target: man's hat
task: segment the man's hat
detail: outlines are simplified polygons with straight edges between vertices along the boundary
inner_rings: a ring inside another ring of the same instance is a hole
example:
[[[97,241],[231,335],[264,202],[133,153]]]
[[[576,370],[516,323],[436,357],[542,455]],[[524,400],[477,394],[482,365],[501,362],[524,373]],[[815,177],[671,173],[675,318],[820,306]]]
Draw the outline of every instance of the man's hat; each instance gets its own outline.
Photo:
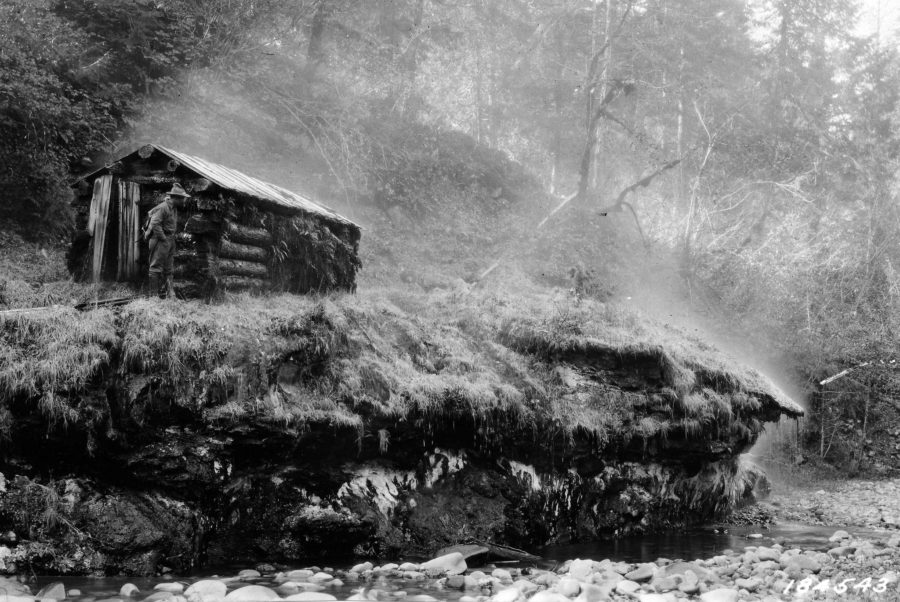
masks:
[[[167,194],[171,196],[180,196],[186,198],[190,198],[190,196],[179,183],[174,183],[172,188]]]

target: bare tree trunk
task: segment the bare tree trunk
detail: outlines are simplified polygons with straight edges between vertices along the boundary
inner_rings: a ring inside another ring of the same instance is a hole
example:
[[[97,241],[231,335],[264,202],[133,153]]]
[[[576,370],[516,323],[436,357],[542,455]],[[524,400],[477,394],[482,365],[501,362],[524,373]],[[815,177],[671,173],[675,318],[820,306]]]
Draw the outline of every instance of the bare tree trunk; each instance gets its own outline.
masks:
[[[592,24],[592,42],[591,65],[603,59],[603,67],[597,81],[588,80],[585,87],[586,103],[586,142],[579,169],[579,177],[578,198],[584,198],[592,182],[595,187],[600,168],[596,154],[596,149],[599,138],[599,129],[603,110],[611,99],[610,77],[612,58],[611,22],[615,12],[615,0],[608,0],[605,4],[604,38],[601,49],[597,49],[596,29],[597,19],[600,7],[599,3],[595,4],[594,18]],[[589,65],[588,72],[592,71]]]
[[[828,450],[827,451],[825,443],[827,423],[826,425],[827,417],[827,390],[823,390],[820,395],[819,410],[820,433],[819,452],[820,458],[824,458]]]
[[[563,111],[562,107],[564,100],[561,79],[555,84],[554,95],[554,107],[558,126],[554,128],[552,148],[552,157],[550,183],[550,189],[552,194],[557,194],[558,188],[558,183],[557,179],[561,166],[562,137],[560,124],[563,118]]]
[[[476,54],[475,98],[475,137],[478,143],[483,142],[482,120],[483,122],[482,108],[483,104],[482,81],[482,63],[480,45],[476,42],[477,47]]]
[[[484,100],[483,99],[483,71],[484,67],[483,52],[481,41],[478,28],[474,28],[473,34],[473,39],[475,51],[475,79],[474,83],[475,91],[475,135],[476,139],[480,144],[483,140],[483,116],[482,112]],[[473,0],[473,9],[476,15],[481,13],[480,8],[481,0]]]
[[[314,79],[317,71],[324,59],[323,46],[323,39],[327,21],[331,9],[328,0],[317,0],[316,7],[310,27],[307,49],[307,60],[305,72],[306,79],[310,80]]]
[[[869,412],[871,397],[871,392],[872,386],[871,379],[867,379],[866,386],[866,390],[864,406],[864,415],[860,438],[859,442],[858,453],[859,461],[861,462],[864,455],[864,450]]]
[[[421,35],[422,22],[424,17],[425,0],[418,0],[415,9],[411,37],[403,51],[400,62],[401,67],[404,75],[402,84],[403,88],[399,92],[399,97],[404,99],[403,107],[404,113],[408,114],[415,111],[420,103],[410,101],[414,99],[415,82],[418,68],[418,55],[419,39]]]

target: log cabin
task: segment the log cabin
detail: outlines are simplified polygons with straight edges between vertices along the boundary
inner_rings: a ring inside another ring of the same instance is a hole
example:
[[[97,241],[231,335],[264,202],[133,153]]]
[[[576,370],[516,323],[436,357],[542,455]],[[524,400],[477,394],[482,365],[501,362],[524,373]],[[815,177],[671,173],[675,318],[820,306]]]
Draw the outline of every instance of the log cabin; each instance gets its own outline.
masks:
[[[291,191],[206,160],[154,144],[148,144],[77,180],[73,202],[76,218],[76,231],[68,257],[69,269],[77,280],[99,282],[118,281],[141,287],[147,280],[149,252],[141,231],[149,211],[160,202],[174,183],[180,183],[192,197],[175,204],[177,219],[174,285],[179,297],[210,298],[227,291],[279,291],[297,293],[355,290],[356,273],[361,265],[358,256],[360,227],[332,210]]]

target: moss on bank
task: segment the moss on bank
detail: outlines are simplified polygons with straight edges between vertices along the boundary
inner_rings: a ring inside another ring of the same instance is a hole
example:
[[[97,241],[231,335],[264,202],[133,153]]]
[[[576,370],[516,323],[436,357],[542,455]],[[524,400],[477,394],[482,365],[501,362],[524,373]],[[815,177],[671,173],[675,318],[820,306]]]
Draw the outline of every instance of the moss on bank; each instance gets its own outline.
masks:
[[[709,441],[731,439],[750,445],[766,421],[801,410],[757,373],[728,361],[706,344],[604,304],[537,293],[516,297],[463,290],[415,296],[387,290],[353,296],[236,298],[220,305],[140,299],[120,309],[79,313],[64,307],[0,317],[3,360],[0,366],[0,394],[6,415],[37,409],[52,426],[100,430],[118,427],[108,416],[123,412],[140,419],[171,405],[201,424],[224,426],[247,422],[305,429],[320,424],[361,431],[364,419],[380,423],[466,421],[486,437],[498,431],[542,431],[566,445],[580,436],[590,439],[597,450],[612,442],[700,438]],[[112,377],[129,381],[129,395],[106,395],[105,402],[117,408],[99,408]]]
[[[723,361],[711,347],[609,305],[533,290],[511,295],[461,289],[420,295],[389,289],[342,297],[235,297],[220,305],[141,299],[119,308],[80,313],[64,308],[0,315],[0,421],[4,426],[2,472],[24,476],[7,496],[0,495],[0,523],[26,540],[40,532],[41,514],[21,515],[19,492],[54,490],[61,500],[76,483],[85,493],[60,515],[77,529],[59,527],[15,549],[23,561],[48,571],[151,571],[159,564],[186,569],[207,558],[260,557],[280,561],[352,550],[358,555],[428,553],[435,542],[456,543],[469,536],[525,548],[563,540],[582,540],[706,520],[747,497],[758,474],[738,461],[767,421],[799,410],[758,375]],[[171,537],[161,525],[158,539],[104,547],[107,503],[133,509],[134,524],[173,525],[187,519],[186,536]],[[89,564],[70,564],[75,557],[94,558]],[[458,532],[448,524],[470,525]]]

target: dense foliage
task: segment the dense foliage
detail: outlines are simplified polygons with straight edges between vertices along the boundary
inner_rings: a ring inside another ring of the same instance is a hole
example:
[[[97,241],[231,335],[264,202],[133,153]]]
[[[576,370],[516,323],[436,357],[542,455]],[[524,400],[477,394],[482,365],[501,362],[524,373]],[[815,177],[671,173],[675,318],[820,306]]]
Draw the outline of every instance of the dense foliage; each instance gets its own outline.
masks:
[[[139,111],[141,103],[149,96],[179,96],[175,80],[184,69],[235,55],[254,32],[253,25],[272,3],[253,1],[197,3],[187,1],[162,3],[148,0],[8,0],[0,8],[0,219],[18,222],[32,234],[57,234],[68,227],[69,176],[93,165],[92,158],[109,147]]]
[[[861,6],[854,0],[524,0],[441,2],[434,0],[165,1],[157,0],[8,0],[0,8],[0,219],[42,224],[49,233],[66,228],[67,179],[98,157],[151,137],[329,200],[370,227],[363,239],[364,264],[371,275],[401,276],[431,287],[442,275],[471,279],[497,260],[525,262],[530,276],[561,284],[569,267],[602,281],[584,290],[603,295],[635,290],[690,302],[690,313],[712,306],[745,341],[777,357],[813,399],[809,452],[859,465],[870,437],[888,439],[884,425],[899,416],[890,399],[900,383],[890,363],[897,320],[900,217],[896,208],[898,143],[898,59],[887,21],[870,37],[855,32]],[[825,387],[816,384],[828,375],[867,361],[875,365]],[[575,198],[539,231],[533,227],[551,208],[573,194]],[[642,279],[648,265],[668,276],[653,279],[650,293]]]

